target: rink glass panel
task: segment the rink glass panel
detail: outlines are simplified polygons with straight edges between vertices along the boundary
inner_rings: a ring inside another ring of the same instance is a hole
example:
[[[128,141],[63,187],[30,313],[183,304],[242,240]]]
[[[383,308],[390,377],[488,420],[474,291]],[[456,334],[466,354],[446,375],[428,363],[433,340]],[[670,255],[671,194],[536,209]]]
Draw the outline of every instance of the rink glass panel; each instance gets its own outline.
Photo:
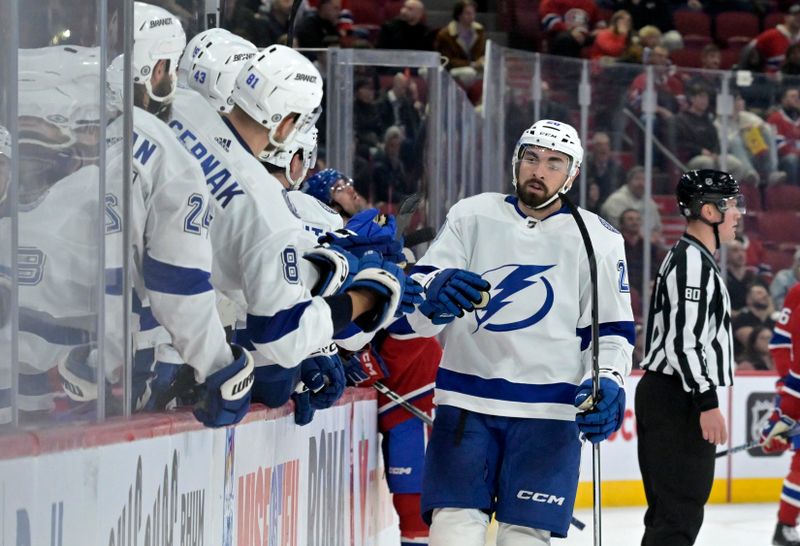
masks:
[[[38,2],[3,2],[2,26],[17,27],[19,33],[3,31],[2,123],[10,127],[13,155],[11,163],[12,181],[4,200],[0,222],[0,256],[2,260],[4,317],[0,382],[0,418],[5,428],[38,427],[78,420],[93,421],[122,412],[120,389],[126,360],[120,352],[112,363],[106,357],[108,334],[122,340],[123,316],[104,315],[108,295],[119,292],[118,281],[124,277],[119,258],[112,264],[105,262],[108,255],[122,255],[122,243],[112,252],[106,248],[106,232],[122,228],[122,193],[108,198],[105,171],[105,127],[109,120],[104,87],[105,65],[122,51],[124,14],[121,0],[77,3],[49,0]],[[91,402],[74,402],[62,387],[57,368],[66,365],[89,386],[95,385],[99,395]]]

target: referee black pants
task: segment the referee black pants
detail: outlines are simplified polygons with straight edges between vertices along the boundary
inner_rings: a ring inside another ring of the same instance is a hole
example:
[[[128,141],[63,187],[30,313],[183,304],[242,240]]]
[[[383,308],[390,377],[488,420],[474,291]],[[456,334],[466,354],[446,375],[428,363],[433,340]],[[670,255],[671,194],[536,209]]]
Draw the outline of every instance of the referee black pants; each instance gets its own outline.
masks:
[[[685,392],[677,375],[670,376],[654,372],[646,372],[637,387],[635,401],[638,441],[638,456],[648,507],[644,517],[645,531],[641,546],[688,546],[694,543],[703,521],[704,509],[713,484],[716,447],[703,439],[699,421],[700,412],[694,405],[690,394]]]

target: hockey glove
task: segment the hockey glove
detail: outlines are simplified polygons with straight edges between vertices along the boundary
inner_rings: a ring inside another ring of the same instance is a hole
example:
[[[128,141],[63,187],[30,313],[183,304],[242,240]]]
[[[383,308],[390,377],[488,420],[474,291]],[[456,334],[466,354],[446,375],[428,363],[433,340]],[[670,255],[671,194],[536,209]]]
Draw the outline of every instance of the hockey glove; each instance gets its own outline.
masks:
[[[348,386],[368,387],[376,382],[389,376],[388,369],[385,363],[378,353],[369,347],[361,351],[352,354],[345,362],[345,374],[347,378],[347,382]]]
[[[319,274],[319,278],[316,284],[311,290],[313,296],[327,297],[338,294],[344,291],[348,288],[359,268],[359,260],[346,250],[333,246],[320,246],[306,251],[303,258],[313,263]]]
[[[625,390],[615,378],[601,376],[598,391],[598,400],[594,401],[594,406],[590,409],[579,412],[576,416],[576,422],[580,431],[586,439],[593,443],[597,443],[608,438],[611,434],[620,428],[624,417],[625,407]],[[574,405],[579,408],[591,397],[593,388],[592,379],[587,379],[576,389]]]
[[[300,379],[300,365],[290,368],[286,368],[276,364],[271,365],[256,366],[254,372],[254,383],[252,389],[252,402],[261,403],[271,408],[280,407],[288,401]]]
[[[301,392],[295,392],[291,395],[295,405],[294,418],[296,425],[303,426],[309,424],[313,419],[315,411],[311,404],[311,391],[305,390]]]
[[[300,363],[302,384],[311,392],[310,403],[314,409],[325,409],[330,407],[342,396],[345,386],[344,368],[341,360],[336,352],[336,345],[321,350]]]
[[[254,370],[253,357],[244,348],[231,344],[234,360],[231,364],[207,377],[205,383],[198,386],[198,401],[194,408],[194,416],[206,426],[215,427],[224,426],[238,423],[246,414],[249,408],[251,399],[251,390],[254,378]]]
[[[98,398],[97,377],[96,347],[92,343],[75,347],[68,352],[58,363],[58,370],[63,389],[69,398],[76,402],[89,402]]]
[[[402,250],[403,246],[402,238],[396,240],[396,224],[393,216],[384,216],[376,209],[367,209],[355,215],[347,224],[344,229],[326,233],[317,240],[321,244],[328,244],[345,250],[360,258],[369,250],[373,250],[381,254],[385,259],[395,263],[399,263],[405,260]]]
[[[449,268],[441,270],[430,279],[425,289],[425,299],[419,310],[435,324],[446,324],[453,321],[457,317],[462,317],[465,311],[473,311],[490,289],[491,285],[474,272],[458,269]]]
[[[162,411],[176,406],[191,405],[196,402],[195,390],[198,385],[195,379],[193,368],[185,364],[178,364],[156,361],[150,376],[147,381],[145,391],[138,406],[139,410],[149,412]]]
[[[781,453],[787,450],[791,447],[790,443],[787,437],[787,433],[795,427],[797,422],[789,416],[783,414],[780,408],[776,408],[769,417],[767,424],[761,431],[760,436],[760,441],[762,449],[765,453]]]
[[[379,300],[375,307],[358,317],[354,322],[359,327],[365,332],[370,333],[386,326],[393,321],[396,316],[413,311],[416,305],[422,302],[422,287],[415,281],[405,276],[399,266],[383,259],[377,252],[367,251],[359,262],[359,271],[350,285],[350,289],[366,289],[378,296]]]

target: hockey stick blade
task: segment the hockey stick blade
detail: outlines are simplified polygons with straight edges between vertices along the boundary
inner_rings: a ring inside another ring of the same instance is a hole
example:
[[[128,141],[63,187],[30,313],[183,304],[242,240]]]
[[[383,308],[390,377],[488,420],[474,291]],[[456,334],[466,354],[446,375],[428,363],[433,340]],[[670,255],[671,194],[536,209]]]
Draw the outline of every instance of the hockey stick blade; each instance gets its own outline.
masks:
[[[423,197],[422,193],[417,193],[407,196],[399,205],[395,216],[396,222],[396,232],[395,236],[396,240],[400,240],[413,215],[416,211]]]
[[[415,231],[409,234],[405,237],[405,246],[412,247],[432,241],[436,236],[436,230],[430,226],[426,226]]]

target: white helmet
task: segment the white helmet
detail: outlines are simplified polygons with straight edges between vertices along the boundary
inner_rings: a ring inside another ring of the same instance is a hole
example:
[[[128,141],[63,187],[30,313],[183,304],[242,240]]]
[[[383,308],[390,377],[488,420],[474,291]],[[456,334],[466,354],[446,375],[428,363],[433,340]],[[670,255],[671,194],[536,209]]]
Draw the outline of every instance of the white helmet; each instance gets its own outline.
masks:
[[[137,1],[134,5],[134,40],[132,70],[133,83],[145,85],[148,94],[151,100],[163,103],[170,103],[174,96],[176,85],[176,74],[179,59],[186,45],[185,33],[179,20],[163,8]],[[169,60],[169,71],[172,82],[171,92],[166,96],[160,97],[153,94],[151,79],[155,67],[159,60]]]
[[[211,28],[197,34],[189,40],[186,46],[178,64],[178,85],[182,87],[187,87],[187,82],[192,66],[196,57],[205,45],[219,39],[230,41],[238,40],[247,41],[237,35],[232,33],[226,29],[220,28]]]
[[[195,58],[187,83],[189,87],[195,90],[205,97],[212,107],[219,112],[230,112],[233,106],[232,94],[237,76],[240,70],[245,63],[258,55],[258,50],[255,45],[245,40],[237,41],[227,41],[218,39],[205,44]]]
[[[315,111],[322,101],[322,77],[314,65],[300,53],[288,47],[280,45],[272,45],[246,64],[238,75],[232,97],[235,103],[253,119],[269,130],[269,140],[272,145],[279,148],[289,145],[297,132],[308,131],[316,122]],[[299,114],[295,129],[282,143],[274,140],[274,130],[285,118],[294,113]]]
[[[313,167],[316,162],[317,156],[317,145],[318,131],[316,127],[312,127],[309,131],[298,132],[292,143],[282,149],[275,149],[268,152],[265,151],[260,154],[259,159],[263,162],[268,163],[277,167],[283,167],[285,171],[285,176],[290,186],[290,190],[296,190],[303,182],[309,169]],[[291,163],[292,159],[298,152],[302,152],[302,157],[303,169],[301,174],[298,179],[293,179],[291,175]]]
[[[535,208],[540,209],[549,205],[560,195],[566,193],[570,188],[571,181],[578,171],[582,163],[583,157],[583,148],[576,130],[570,125],[562,122],[551,120],[540,120],[535,123],[523,133],[516,145],[512,159],[513,184],[516,189],[518,180],[519,164],[524,149],[528,146],[535,146],[563,153],[567,155],[570,159],[569,171],[564,183],[557,193],[544,203]]]

